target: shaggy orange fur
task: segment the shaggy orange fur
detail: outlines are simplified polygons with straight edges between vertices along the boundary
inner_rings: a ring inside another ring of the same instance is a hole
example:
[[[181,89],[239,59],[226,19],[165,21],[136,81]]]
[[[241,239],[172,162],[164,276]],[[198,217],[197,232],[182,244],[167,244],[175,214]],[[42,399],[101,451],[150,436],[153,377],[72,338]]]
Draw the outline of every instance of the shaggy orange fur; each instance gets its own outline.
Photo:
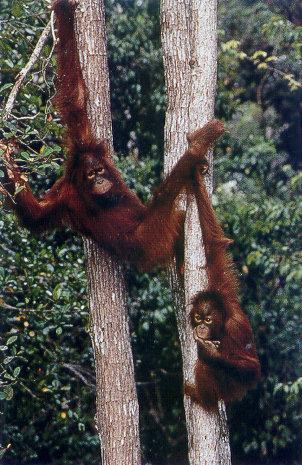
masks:
[[[208,287],[206,291],[198,293],[193,300],[190,316],[195,339],[198,347],[198,357],[195,370],[195,385],[185,384],[185,393],[191,396],[193,400],[201,404],[208,410],[216,408],[218,399],[228,402],[242,397],[249,387],[253,386],[260,376],[260,364],[257,356],[251,327],[247,317],[241,308],[238,299],[238,288],[231,257],[226,250],[228,246],[232,241],[226,238],[215,214],[202,177],[196,170],[192,191],[196,198],[199,214],[199,219],[203,237],[206,257],[208,280]],[[218,327],[214,320],[213,315],[219,320],[218,340],[216,340]],[[207,319],[211,322],[207,326]]]
[[[183,215],[176,210],[176,198],[181,191],[191,185],[196,169],[205,173],[208,166],[206,155],[209,148],[223,131],[223,124],[215,119],[188,136],[189,147],[169,175],[158,188],[153,198],[147,205],[143,204],[134,193],[129,190],[108,155],[106,144],[98,141],[92,136],[86,109],[87,103],[87,92],[81,71],[74,29],[74,14],[76,2],[69,0],[56,0],[53,5],[56,14],[59,42],[57,48],[58,74],[57,83],[57,94],[54,101],[67,130],[67,149],[68,153],[64,174],[45,195],[41,200],[35,198],[26,182],[22,181],[21,174],[16,166],[13,170],[13,175],[9,179],[9,188],[13,193],[16,183],[22,184],[24,188],[15,195],[16,203],[14,207],[23,224],[32,231],[38,233],[57,227],[68,226],[84,235],[92,238],[107,250],[132,263],[140,269],[150,269],[160,265],[165,265],[173,258],[176,246],[180,241],[183,225]]]

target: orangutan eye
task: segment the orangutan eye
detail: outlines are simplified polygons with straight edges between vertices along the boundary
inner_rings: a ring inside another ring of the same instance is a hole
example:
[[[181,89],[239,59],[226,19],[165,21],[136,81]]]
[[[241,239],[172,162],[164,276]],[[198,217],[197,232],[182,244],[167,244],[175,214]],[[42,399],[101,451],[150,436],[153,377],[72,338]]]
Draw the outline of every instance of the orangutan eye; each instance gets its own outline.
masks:
[[[208,317],[205,317],[205,322],[207,323],[211,323],[212,322],[212,318],[210,316],[206,316]]]
[[[105,171],[104,167],[98,169],[98,174],[102,175],[106,172]]]
[[[200,314],[199,313],[195,313],[194,316],[194,320],[196,323],[200,323],[202,322],[202,318]]]
[[[94,178],[94,172],[92,171],[88,172],[87,175],[88,179],[90,179],[90,180]]]

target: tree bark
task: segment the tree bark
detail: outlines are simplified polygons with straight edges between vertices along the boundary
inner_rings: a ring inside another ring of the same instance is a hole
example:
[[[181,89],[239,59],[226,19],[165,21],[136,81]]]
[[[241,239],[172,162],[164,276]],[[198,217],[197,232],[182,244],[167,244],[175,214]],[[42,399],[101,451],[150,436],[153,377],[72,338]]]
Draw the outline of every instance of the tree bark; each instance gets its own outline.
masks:
[[[101,444],[102,465],[140,465],[139,412],[134,376],[134,371],[126,306],[126,292],[122,266],[91,240],[84,238],[84,245],[88,283],[88,292],[91,317],[91,337],[94,351],[96,370],[96,424]],[[106,140],[113,151],[107,56],[104,5],[102,0],[81,0],[76,11],[76,33],[82,70],[89,94],[88,109],[92,130],[98,139]]]
[[[167,106],[165,130],[165,172],[168,173],[186,147],[186,133],[196,129],[214,117],[217,59],[217,0],[161,0],[161,29],[168,105]],[[184,282],[181,282],[174,268],[171,275],[183,361],[184,381],[194,382],[194,368],[197,357],[197,350],[188,316],[192,298],[197,292],[205,289],[207,285],[206,262],[195,199],[188,197],[186,201],[185,246],[185,265]],[[191,465],[227,465],[231,464],[229,442],[229,437],[224,404],[220,404],[216,412],[208,413],[186,396],[184,402],[187,426],[189,451],[189,461]],[[213,179],[212,154],[208,154],[211,168],[206,180],[208,192],[212,193]]]

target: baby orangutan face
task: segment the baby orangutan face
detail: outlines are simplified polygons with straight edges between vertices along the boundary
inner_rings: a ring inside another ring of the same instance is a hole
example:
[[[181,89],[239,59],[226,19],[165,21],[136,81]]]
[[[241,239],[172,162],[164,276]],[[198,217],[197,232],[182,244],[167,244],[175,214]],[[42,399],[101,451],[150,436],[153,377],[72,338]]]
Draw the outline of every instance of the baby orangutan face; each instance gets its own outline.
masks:
[[[192,323],[196,339],[207,340],[219,340],[222,335],[224,320],[223,316],[221,312],[217,307],[216,301],[209,300],[205,300],[194,305],[192,312]]]
[[[86,185],[91,193],[95,195],[102,195],[108,192],[112,188],[113,184],[109,178],[109,174],[102,162],[102,161],[92,154],[85,154],[83,165],[83,175]]]

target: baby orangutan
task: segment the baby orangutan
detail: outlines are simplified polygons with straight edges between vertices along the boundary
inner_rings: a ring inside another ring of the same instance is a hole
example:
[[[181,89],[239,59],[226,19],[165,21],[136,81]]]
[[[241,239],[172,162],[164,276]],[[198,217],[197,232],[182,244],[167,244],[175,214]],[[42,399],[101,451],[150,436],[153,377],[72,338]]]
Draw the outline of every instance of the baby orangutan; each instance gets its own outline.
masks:
[[[189,395],[194,401],[202,405],[205,409],[210,410],[217,409],[218,399],[227,402],[242,398],[248,388],[256,382],[260,375],[260,368],[253,340],[252,332],[247,318],[242,312],[241,319],[234,320],[234,315],[228,311],[220,294],[216,291],[201,292],[195,297],[190,315],[191,323],[198,349],[198,357],[195,369],[195,385],[185,383],[185,394]],[[237,338],[233,336],[237,331],[241,337]],[[244,334],[244,343],[242,336]]]

